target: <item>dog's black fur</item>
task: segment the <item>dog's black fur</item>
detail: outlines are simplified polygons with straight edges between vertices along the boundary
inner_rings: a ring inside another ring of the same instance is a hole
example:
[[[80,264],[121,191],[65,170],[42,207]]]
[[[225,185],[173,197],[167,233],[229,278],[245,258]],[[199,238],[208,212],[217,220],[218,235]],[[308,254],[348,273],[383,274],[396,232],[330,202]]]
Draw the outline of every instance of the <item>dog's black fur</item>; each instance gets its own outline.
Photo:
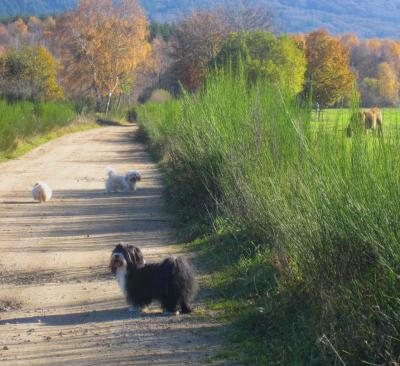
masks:
[[[198,288],[193,269],[188,262],[181,258],[169,257],[158,263],[145,264],[144,258],[140,249],[134,245],[118,244],[111,254],[119,253],[123,255],[127,263],[126,286],[127,302],[137,308],[142,308],[147,306],[155,300],[159,300],[164,311],[172,313],[177,313],[179,306],[182,313],[192,313],[191,302],[196,293]],[[117,267],[111,260],[111,271],[116,274]]]

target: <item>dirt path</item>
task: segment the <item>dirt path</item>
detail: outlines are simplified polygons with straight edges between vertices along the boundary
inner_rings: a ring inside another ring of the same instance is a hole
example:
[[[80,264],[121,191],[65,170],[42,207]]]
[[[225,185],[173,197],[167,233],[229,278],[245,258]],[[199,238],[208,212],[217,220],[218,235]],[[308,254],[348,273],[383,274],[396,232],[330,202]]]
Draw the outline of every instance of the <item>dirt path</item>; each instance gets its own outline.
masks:
[[[129,315],[115,279],[109,274],[108,261],[112,248],[120,241],[135,243],[143,248],[145,256],[151,261],[176,252],[170,225],[171,219],[162,211],[163,191],[160,172],[152,162],[141,144],[133,142],[135,127],[107,127],[63,137],[40,147],[21,158],[0,165],[0,365],[52,365],[207,365],[207,359],[219,347],[215,324],[192,316],[167,317],[156,313],[156,307],[151,314]],[[144,178],[135,195],[104,194],[104,177],[108,165],[121,172],[134,168],[140,170]],[[36,180],[45,180],[54,190],[54,199],[46,205],[33,203],[29,192]]]

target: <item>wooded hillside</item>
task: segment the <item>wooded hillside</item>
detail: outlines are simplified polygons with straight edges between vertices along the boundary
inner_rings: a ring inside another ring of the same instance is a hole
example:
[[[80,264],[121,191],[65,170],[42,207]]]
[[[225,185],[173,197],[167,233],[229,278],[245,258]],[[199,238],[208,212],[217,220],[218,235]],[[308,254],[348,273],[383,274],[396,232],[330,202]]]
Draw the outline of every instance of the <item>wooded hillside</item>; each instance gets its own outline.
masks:
[[[350,32],[356,33],[363,38],[396,38],[400,32],[400,2],[395,0],[365,0],[361,2],[353,0],[301,0],[297,1],[285,0],[252,0],[257,6],[264,5],[271,8],[275,14],[278,29],[285,32],[307,32],[313,29],[323,27],[336,34]],[[142,4],[150,17],[158,21],[171,21],[177,19],[194,8],[205,8],[225,3],[233,6],[239,0],[215,0],[143,0]],[[0,16],[29,15],[40,15],[58,13],[75,6],[78,0],[16,0],[12,1],[6,0],[0,0]]]

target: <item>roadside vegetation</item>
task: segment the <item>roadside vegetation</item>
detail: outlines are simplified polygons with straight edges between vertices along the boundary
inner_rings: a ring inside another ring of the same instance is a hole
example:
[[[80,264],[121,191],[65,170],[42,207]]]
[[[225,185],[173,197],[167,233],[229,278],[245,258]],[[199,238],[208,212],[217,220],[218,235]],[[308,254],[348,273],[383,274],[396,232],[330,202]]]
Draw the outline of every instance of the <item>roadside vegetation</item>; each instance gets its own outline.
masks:
[[[218,71],[207,78],[204,90],[195,95],[186,94],[182,99],[164,104],[149,104],[139,109],[139,123],[166,169],[171,203],[181,215],[182,228],[212,272],[210,283],[220,298],[212,306],[222,310],[232,325],[229,337],[235,342],[230,356],[249,363],[262,365],[393,364],[399,363],[400,345],[398,337],[400,327],[399,232],[400,215],[399,210],[398,160],[399,137],[395,129],[383,138],[359,134],[348,140],[342,126],[328,130],[312,127],[312,110],[293,96],[291,90],[264,80],[249,84],[244,72],[234,73]]]
[[[26,142],[35,137],[49,133],[61,127],[65,127],[72,122],[76,115],[74,109],[69,105],[65,103],[48,102],[46,103],[34,103],[26,101],[25,102],[9,103],[4,100],[0,102],[0,154],[2,155],[11,153],[17,148],[20,143]]]

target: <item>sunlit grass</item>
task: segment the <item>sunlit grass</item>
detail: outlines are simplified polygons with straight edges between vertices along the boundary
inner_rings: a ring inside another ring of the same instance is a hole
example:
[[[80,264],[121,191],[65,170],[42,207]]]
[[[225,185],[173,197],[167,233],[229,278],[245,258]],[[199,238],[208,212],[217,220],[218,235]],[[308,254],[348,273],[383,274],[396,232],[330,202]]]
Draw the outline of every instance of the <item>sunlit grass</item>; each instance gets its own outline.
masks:
[[[67,126],[75,118],[75,112],[73,108],[67,104],[63,103],[42,103],[34,104],[30,102],[18,102],[10,104],[1,99],[0,104],[0,152],[4,154],[10,153],[15,150],[21,141],[26,141],[33,137],[49,133],[57,128]]]
[[[42,135],[37,135],[18,142],[15,149],[11,151],[7,152],[0,152],[0,162],[10,159],[14,159],[24,155],[32,150],[37,147],[61,136],[72,133],[85,131],[91,129],[100,127],[95,121],[92,117],[78,117],[72,122],[68,125],[64,127],[57,128],[49,133]]]
[[[363,362],[377,364],[397,362],[400,351],[400,243],[399,135],[385,126],[396,126],[398,110],[384,110],[384,138],[371,134],[355,134],[352,139],[347,138],[344,129],[348,122],[349,111],[327,111],[323,121],[316,122],[310,109],[286,95],[285,91],[262,82],[250,87],[242,76],[233,77],[221,72],[210,77],[203,92],[161,105],[150,104],[139,109],[139,122],[166,168],[171,200],[190,236],[209,235],[196,247],[201,259],[213,258],[212,270],[213,286],[231,317],[233,341],[238,343],[235,354],[240,361],[263,365],[324,365],[333,363],[338,354],[349,365],[359,365]]]
[[[63,103],[55,103],[33,104],[29,102],[22,102],[13,104],[9,104],[4,101],[0,101],[0,161],[11,159],[21,156],[38,146],[63,135],[70,133],[92,129],[100,126],[95,122],[96,118],[91,115],[76,115],[75,111],[70,105]]]

